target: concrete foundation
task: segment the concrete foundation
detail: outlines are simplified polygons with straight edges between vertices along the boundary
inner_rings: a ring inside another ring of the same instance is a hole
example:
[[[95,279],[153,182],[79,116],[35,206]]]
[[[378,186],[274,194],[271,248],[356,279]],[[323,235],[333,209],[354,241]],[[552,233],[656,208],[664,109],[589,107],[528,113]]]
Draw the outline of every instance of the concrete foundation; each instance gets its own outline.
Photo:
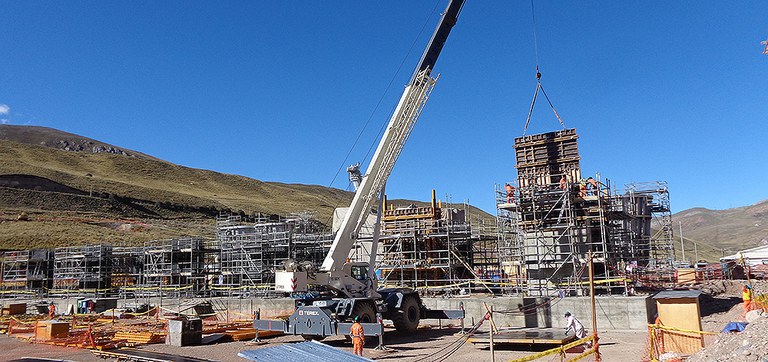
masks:
[[[547,303],[548,298],[536,297],[512,297],[433,298],[423,298],[424,304],[430,309],[460,309],[460,303],[464,304],[466,315],[465,326],[470,327],[473,321],[478,322],[487,314],[482,302],[494,308],[494,320],[499,328],[508,327],[561,327],[564,323],[563,314],[568,311],[581,320],[587,329],[591,329],[590,297],[567,297],[562,299],[554,298]],[[598,330],[645,330],[655,314],[655,305],[650,297],[596,296]],[[262,320],[291,314],[294,310],[294,300],[289,298],[258,299],[254,298],[212,298],[199,300],[210,300],[217,311],[228,310],[220,313],[232,319],[248,319],[254,311],[260,310]],[[161,306],[167,311],[179,310],[181,304],[187,304],[183,300],[172,298],[154,298],[118,299],[118,308],[137,306],[144,303]],[[69,305],[75,305],[76,299],[52,299],[57,308],[57,312],[66,312]],[[426,320],[426,323],[437,325],[437,321]]]
[[[591,309],[589,297],[567,297],[562,299],[556,298],[547,303],[548,298],[536,297],[497,297],[495,298],[425,298],[424,302],[427,307],[434,309],[459,309],[459,303],[463,302],[467,317],[465,325],[470,326],[472,319],[476,322],[483,318],[486,312],[483,302],[494,308],[494,320],[498,328],[507,327],[536,327],[540,328],[559,327],[564,325],[564,314],[568,311],[581,320],[587,329],[591,329]],[[597,323],[599,330],[645,330],[655,312],[655,306],[650,297],[619,297],[598,296],[596,300]]]

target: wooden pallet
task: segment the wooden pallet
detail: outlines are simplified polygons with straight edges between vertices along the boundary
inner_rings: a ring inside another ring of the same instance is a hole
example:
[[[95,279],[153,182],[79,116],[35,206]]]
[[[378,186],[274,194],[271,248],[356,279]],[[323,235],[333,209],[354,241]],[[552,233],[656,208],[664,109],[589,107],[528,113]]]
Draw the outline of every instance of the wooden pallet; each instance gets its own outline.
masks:
[[[229,336],[235,341],[248,341],[253,340],[256,336],[256,330],[252,328],[244,328],[242,329],[225,331],[224,333]],[[283,335],[283,332],[277,331],[265,331],[261,330],[259,333],[259,338]]]

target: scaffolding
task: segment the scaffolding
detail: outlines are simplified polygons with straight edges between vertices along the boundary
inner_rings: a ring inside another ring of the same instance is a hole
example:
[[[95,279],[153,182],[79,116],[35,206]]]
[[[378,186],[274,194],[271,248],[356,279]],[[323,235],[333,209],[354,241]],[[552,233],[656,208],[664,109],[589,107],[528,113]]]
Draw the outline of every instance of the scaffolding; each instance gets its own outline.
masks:
[[[132,287],[140,284],[143,271],[144,261],[144,246],[135,247],[121,246],[116,246],[112,248],[112,259],[111,264],[112,268],[111,279],[111,288],[121,288]]]
[[[668,184],[664,181],[652,181],[654,182],[633,183],[626,185],[626,193],[629,197],[644,200],[643,215],[644,219],[642,236],[638,236],[644,245],[648,245],[649,253],[649,258],[646,264],[649,268],[663,269],[672,267],[675,259],[673,244],[674,238]],[[654,226],[656,230],[652,230]]]
[[[497,257],[495,236],[491,234],[482,234],[474,231],[466,219],[466,209],[459,209],[437,204],[433,190],[431,205],[423,207],[412,205],[397,208],[390,204],[384,211],[375,267],[376,273],[381,285],[395,285],[444,291],[467,281],[476,281],[482,283],[488,281],[499,282],[502,276]]]
[[[55,248],[54,255],[53,286],[54,294],[60,292],[64,293],[77,292],[93,292],[98,294],[107,292],[111,286],[112,258],[112,246],[104,244]]]
[[[1,289],[6,291],[15,290],[39,291],[51,287],[53,272],[53,253],[47,249],[30,249],[32,250],[10,251],[0,254],[0,283]]]
[[[626,266],[646,265],[669,259],[671,244],[671,226],[668,192],[664,183],[654,183],[655,187],[641,186],[628,187],[629,192],[615,193],[609,180],[602,180],[599,174],[583,180],[575,128],[560,131],[515,138],[516,165],[518,176],[516,190],[509,182],[503,189],[496,184],[498,236],[503,265],[511,279],[517,274],[525,278],[524,287],[519,289],[530,295],[550,295],[554,293],[579,294],[584,292],[583,283],[588,253],[593,255],[596,279],[602,281],[599,288],[608,293],[625,291],[623,280],[614,278],[624,274]],[[658,218],[664,227],[652,238],[650,223],[651,218]]]
[[[142,285],[148,289],[157,288],[157,291],[163,291],[171,295],[194,295],[208,288],[213,275],[218,272],[216,262],[220,251],[215,248],[215,244],[200,238],[183,238],[179,239],[157,240],[146,242],[143,248],[143,262]]]
[[[292,215],[284,219],[261,216],[257,216],[252,220],[247,220],[239,215],[220,216],[217,222],[217,241],[221,250],[220,263],[220,276],[216,283],[218,288],[227,290],[238,287],[272,287],[275,271],[281,269],[286,261],[309,262],[319,266],[333,242],[333,234],[323,233],[321,227],[310,213],[305,212]]]

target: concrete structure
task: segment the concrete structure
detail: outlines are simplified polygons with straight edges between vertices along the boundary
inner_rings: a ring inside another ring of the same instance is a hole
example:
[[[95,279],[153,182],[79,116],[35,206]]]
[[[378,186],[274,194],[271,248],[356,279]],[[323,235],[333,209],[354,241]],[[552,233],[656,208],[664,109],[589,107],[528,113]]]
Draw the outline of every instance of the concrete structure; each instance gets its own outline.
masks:
[[[459,309],[459,303],[463,302],[467,315],[466,325],[470,325],[472,319],[479,321],[486,313],[483,302],[494,308],[494,319],[498,327],[562,327],[564,323],[564,313],[569,311],[584,323],[587,329],[591,329],[591,309],[589,297],[567,297],[562,299],[556,298],[552,299],[537,297],[506,297],[490,298],[423,298],[427,307],[435,309]],[[598,330],[646,330],[650,319],[655,313],[655,306],[650,296],[623,297],[598,296],[596,300]]]
[[[570,295],[580,294],[579,283],[586,278],[587,255],[591,252],[594,257],[595,279],[603,281],[598,287],[601,293],[621,294],[626,286],[621,278],[627,270],[666,267],[674,260],[668,189],[665,182],[639,183],[626,185],[626,191],[618,191],[609,179],[602,178],[598,174],[583,180],[575,128],[515,138],[514,142],[518,188],[496,188],[497,200],[497,220],[501,261],[510,280],[514,278],[524,280],[520,285],[527,295],[551,296],[563,289]],[[657,223],[659,231],[652,233],[651,222]]]
[[[568,310],[582,321],[590,329],[591,311],[588,297],[567,297],[563,299],[553,299],[537,297],[513,297],[428,298],[423,298],[424,304],[431,309],[459,309],[460,303],[464,304],[467,317],[464,325],[469,328],[473,320],[477,323],[486,313],[483,302],[494,308],[494,319],[499,328],[506,327],[561,327],[563,323],[563,314]],[[655,306],[651,297],[618,297],[598,296],[596,299],[599,330],[645,330],[649,321],[655,314]],[[227,314],[233,319],[241,319],[259,310],[262,319],[266,319],[289,315],[295,310],[295,300],[290,298],[229,298],[219,297],[209,299],[220,318],[225,318]],[[181,310],[190,300],[153,297],[135,299],[118,299],[118,308],[135,307],[144,303],[159,305],[168,310]],[[66,311],[69,305],[76,305],[77,298],[61,299],[53,299],[58,311]],[[427,320],[423,323],[437,325],[436,321]],[[453,325],[460,325],[457,320]],[[32,299],[27,303],[35,303]]]

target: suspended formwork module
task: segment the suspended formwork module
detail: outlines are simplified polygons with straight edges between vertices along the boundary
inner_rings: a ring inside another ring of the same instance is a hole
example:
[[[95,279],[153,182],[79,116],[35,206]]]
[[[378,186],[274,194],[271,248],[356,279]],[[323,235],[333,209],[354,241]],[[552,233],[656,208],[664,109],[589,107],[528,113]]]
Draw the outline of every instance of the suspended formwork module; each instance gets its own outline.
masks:
[[[577,141],[578,137],[575,129],[567,129],[559,131],[519,137],[514,140],[516,167],[518,175],[518,184],[520,191],[530,192],[553,185],[558,185],[562,177],[571,182],[578,182],[581,178],[580,159]]]

